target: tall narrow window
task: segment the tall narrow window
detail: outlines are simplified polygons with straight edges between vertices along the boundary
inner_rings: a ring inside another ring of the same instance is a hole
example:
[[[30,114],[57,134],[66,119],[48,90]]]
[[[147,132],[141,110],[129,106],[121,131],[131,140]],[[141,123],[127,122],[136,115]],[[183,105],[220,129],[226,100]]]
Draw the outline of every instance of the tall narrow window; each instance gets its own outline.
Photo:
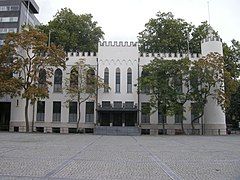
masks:
[[[116,93],[120,93],[120,70],[118,67],[116,70]]]
[[[150,114],[151,108],[150,107],[150,103],[146,102],[142,102],[141,105],[141,123],[150,123]]]
[[[199,119],[200,118],[196,119],[199,115],[198,110],[197,112],[197,107],[198,107],[197,103],[191,103],[191,121],[195,120],[194,121],[194,123],[199,123]]]
[[[93,70],[92,68],[88,70],[87,73],[87,77],[86,81],[87,87],[87,91],[85,91],[89,93],[95,91],[96,90],[94,84],[95,86],[95,75],[94,68]]]
[[[36,121],[44,121],[45,117],[45,101],[38,101],[37,104],[37,116]]]
[[[109,87],[108,89],[109,83],[109,69],[107,68],[105,68],[104,73],[104,83],[106,87],[104,87],[104,92],[109,92]]]
[[[85,122],[94,122],[94,102],[86,102],[86,111]]]
[[[78,71],[76,69],[72,69],[70,75],[70,87],[72,88],[76,88],[78,85]]]
[[[61,102],[57,101],[53,101],[53,117],[52,121],[55,122],[60,122],[61,120]]]
[[[141,88],[141,92],[144,93],[149,93],[150,91],[150,90],[149,86],[145,84],[144,87],[142,84]],[[149,74],[149,73],[143,70],[141,74],[141,77],[144,78],[148,76]]]
[[[182,76],[178,76],[173,78],[174,87],[176,91],[176,92],[181,93],[183,92],[182,83]]]
[[[39,75],[38,86],[41,87],[45,87],[46,85],[46,70],[44,69],[40,69],[39,71]]]
[[[181,123],[183,120],[183,106],[181,106],[181,108],[179,110],[175,115],[175,123]]]
[[[158,112],[158,122],[159,124],[166,123],[166,117],[163,112],[165,111],[165,108],[161,109],[159,109]]]
[[[69,102],[69,122],[77,122],[77,102]]]
[[[60,69],[56,69],[54,75],[54,92],[62,92],[62,70]]]
[[[127,93],[132,93],[132,72],[131,68],[128,68],[127,73]]]

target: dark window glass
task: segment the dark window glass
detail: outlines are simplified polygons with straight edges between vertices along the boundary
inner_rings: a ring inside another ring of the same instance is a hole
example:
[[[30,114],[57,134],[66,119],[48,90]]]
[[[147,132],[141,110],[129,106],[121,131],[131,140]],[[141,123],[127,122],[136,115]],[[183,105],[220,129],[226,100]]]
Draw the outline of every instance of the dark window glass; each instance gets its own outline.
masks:
[[[116,93],[120,93],[120,70],[118,67],[116,70]]]
[[[127,72],[127,93],[132,93],[132,71],[130,67]]]
[[[57,101],[54,101],[53,104],[53,121],[61,121],[61,102]]]
[[[109,69],[107,68],[105,68],[104,75],[104,83],[107,87],[109,84]],[[105,87],[104,90],[104,92],[109,92],[109,88]]]
[[[85,122],[94,122],[94,102],[86,102],[86,111]]]
[[[56,69],[54,75],[54,92],[61,92],[62,90],[62,70],[60,69]]]
[[[69,122],[76,122],[77,120],[77,102],[69,102]]]
[[[44,121],[45,115],[45,101],[38,101],[37,104],[37,116],[36,121]]]

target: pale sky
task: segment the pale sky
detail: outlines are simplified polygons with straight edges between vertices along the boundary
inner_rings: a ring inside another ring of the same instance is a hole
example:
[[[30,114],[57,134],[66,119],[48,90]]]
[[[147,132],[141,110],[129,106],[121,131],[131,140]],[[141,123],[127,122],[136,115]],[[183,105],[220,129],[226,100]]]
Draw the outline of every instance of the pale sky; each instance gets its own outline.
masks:
[[[219,32],[219,34],[223,41],[229,43],[233,39],[240,41],[240,0],[166,0],[35,0],[39,6],[41,12],[36,16],[42,24],[47,24],[60,9],[66,7],[70,8],[74,13],[79,14],[91,13],[93,16],[93,20],[98,22],[98,26],[101,26],[105,35],[104,37],[106,41],[137,41],[138,33],[145,29],[144,25],[151,18],[155,18],[158,11],[165,12],[172,12],[176,18],[181,18],[197,26],[202,22],[209,19],[208,12],[208,3],[209,1],[210,17],[210,22],[213,28]]]

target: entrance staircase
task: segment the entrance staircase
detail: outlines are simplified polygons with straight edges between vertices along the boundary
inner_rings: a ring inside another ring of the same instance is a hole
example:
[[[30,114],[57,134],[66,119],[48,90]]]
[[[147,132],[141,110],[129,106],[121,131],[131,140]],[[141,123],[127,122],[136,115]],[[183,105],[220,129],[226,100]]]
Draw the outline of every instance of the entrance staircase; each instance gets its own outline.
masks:
[[[126,127],[118,126],[96,126],[94,130],[94,134],[97,135],[108,135],[125,136],[138,136],[142,133],[140,133],[140,129],[138,127],[132,126],[124,126]]]

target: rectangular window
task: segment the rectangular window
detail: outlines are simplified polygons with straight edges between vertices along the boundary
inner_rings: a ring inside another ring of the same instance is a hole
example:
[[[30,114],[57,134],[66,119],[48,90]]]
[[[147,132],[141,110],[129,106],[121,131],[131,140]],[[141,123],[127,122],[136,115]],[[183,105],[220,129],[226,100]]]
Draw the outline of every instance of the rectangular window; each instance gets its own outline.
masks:
[[[199,119],[193,120],[200,115],[199,114],[197,111],[197,103],[191,103],[191,121],[195,120],[194,121],[194,123],[199,123]]]
[[[130,102],[125,102],[124,107],[126,109],[133,109],[134,107],[134,102],[128,101]]]
[[[45,119],[45,101],[38,101],[37,104],[37,114],[36,121],[44,121]]]
[[[0,17],[0,22],[18,22],[18,17]]]
[[[77,102],[69,102],[69,122],[77,122]]]
[[[117,109],[122,108],[122,101],[114,101],[113,104],[114,104],[114,108],[119,108]]]
[[[85,122],[94,122],[94,102],[86,102],[86,111]]]
[[[57,101],[54,101],[53,104],[53,117],[52,121],[55,122],[60,122],[61,120],[61,102]]]
[[[144,102],[142,103],[141,104],[141,123],[150,123],[150,111],[151,111],[150,107],[150,103]]]
[[[164,113],[160,112],[162,111],[158,111],[158,122],[159,124],[166,123],[166,116],[162,114]]]
[[[18,5],[15,5],[11,6],[0,6],[0,11],[19,11],[19,6]]]
[[[175,114],[175,123],[181,123],[183,120],[183,106],[182,106],[179,111],[179,112]]]
[[[12,32],[16,33],[17,32],[17,28],[0,28],[0,34],[6,34]]]
[[[102,108],[111,108],[111,102],[109,101],[102,101]]]

